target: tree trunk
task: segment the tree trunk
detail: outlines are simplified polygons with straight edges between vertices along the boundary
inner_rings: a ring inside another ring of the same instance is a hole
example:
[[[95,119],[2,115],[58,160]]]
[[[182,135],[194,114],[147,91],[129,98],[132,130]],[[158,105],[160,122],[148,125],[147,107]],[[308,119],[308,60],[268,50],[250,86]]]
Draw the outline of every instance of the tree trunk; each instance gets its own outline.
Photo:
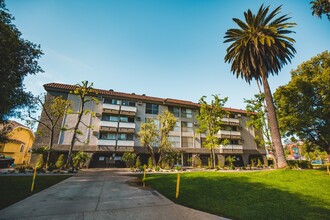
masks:
[[[152,160],[154,168],[156,165],[156,161],[153,149],[153,147],[149,146],[148,147]]]
[[[216,149],[212,148],[212,168],[213,170],[216,166],[215,152],[215,150]]]
[[[49,167],[49,163],[51,151],[53,147],[54,132],[54,128],[52,126],[52,129],[50,131],[50,135],[49,148],[47,152],[46,167],[47,170]]]
[[[265,97],[268,110],[268,117],[272,140],[272,141],[274,145],[278,168],[283,168],[289,165],[287,163],[286,161],[284,152],[281,140],[280,132],[279,131],[275,108],[273,101],[272,94],[266,77],[265,74],[262,74],[262,81],[264,89]]]

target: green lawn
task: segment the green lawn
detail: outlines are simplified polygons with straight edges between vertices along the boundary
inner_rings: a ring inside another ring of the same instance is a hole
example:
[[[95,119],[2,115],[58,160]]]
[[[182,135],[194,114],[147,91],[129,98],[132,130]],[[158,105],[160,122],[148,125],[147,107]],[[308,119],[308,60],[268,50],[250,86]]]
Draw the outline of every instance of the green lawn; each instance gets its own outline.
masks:
[[[30,193],[32,180],[32,176],[0,176],[0,210],[27,197],[31,195],[49,187],[70,177],[70,175],[60,176],[62,175],[42,176],[44,175],[37,176],[35,181],[35,185],[33,193]]]
[[[180,198],[175,200],[176,174],[148,174],[146,180],[146,184],[152,187],[173,201],[179,204],[225,217],[235,219],[330,219],[330,176],[325,171],[311,170],[278,170],[274,171],[250,172],[201,172],[181,173]]]

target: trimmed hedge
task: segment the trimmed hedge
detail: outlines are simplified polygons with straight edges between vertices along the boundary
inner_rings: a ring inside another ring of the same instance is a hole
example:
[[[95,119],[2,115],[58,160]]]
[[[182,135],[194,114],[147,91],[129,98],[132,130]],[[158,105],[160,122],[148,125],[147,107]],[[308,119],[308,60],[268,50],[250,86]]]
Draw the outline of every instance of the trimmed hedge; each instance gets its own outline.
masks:
[[[299,168],[304,169],[311,169],[313,168],[310,161],[304,160],[287,160],[287,162],[291,169],[295,169]]]

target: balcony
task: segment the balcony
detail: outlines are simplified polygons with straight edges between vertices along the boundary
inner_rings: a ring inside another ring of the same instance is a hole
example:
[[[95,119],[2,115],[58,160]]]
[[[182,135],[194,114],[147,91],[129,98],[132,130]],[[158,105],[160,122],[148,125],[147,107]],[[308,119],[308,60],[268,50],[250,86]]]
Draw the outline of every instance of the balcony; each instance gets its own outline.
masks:
[[[137,108],[133,106],[121,106],[120,110],[120,114],[122,115],[135,116],[136,114]]]
[[[101,146],[115,146],[116,144],[116,140],[109,140],[103,139],[99,139],[98,141],[98,145]]]
[[[102,121],[100,121],[100,127],[99,131],[107,131],[116,132],[117,130],[117,128],[118,122]]]
[[[120,124],[119,122],[119,132],[124,133],[134,133],[135,129],[135,123],[125,123],[121,122]]]
[[[119,107],[119,105],[115,105],[106,103],[103,103],[102,108],[103,108],[103,112],[105,113],[118,114],[119,112],[120,105]]]
[[[240,139],[241,137],[241,132],[237,131],[232,131],[220,130],[218,133],[219,136],[220,134],[220,138],[235,139]]]
[[[233,118],[222,118],[221,121],[222,121],[224,125],[231,125],[238,126],[239,124],[239,119]]]
[[[243,146],[241,145],[220,145],[220,153],[243,153]]]
[[[117,145],[117,146],[122,147],[126,146],[129,147],[133,147],[134,145],[134,141],[132,140],[118,140]]]

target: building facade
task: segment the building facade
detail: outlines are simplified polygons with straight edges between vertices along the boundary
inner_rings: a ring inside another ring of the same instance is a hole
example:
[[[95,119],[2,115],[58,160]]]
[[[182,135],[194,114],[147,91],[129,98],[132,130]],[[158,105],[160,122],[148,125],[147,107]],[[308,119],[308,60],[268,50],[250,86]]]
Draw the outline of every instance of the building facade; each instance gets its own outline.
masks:
[[[10,130],[11,131],[7,134],[10,139],[11,140],[7,143],[3,144],[0,143],[0,153],[3,154],[8,157],[12,157],[14,159],[14,163],[17,165],[29,165],[31,156],[32,148],[33,143],[35,138],[32,130],[25,126],[18,123],[14,121],[10,121],[6,126],[9,126]]]
[[[158,124],[157,115],[167,110],[173,113],[177,119],[175,127],[170,133],[169,139],[172,143],[172,147],[176,149],[180,153],[181,157],[180,163],[185,166],[190,166],[191,157],[198,155],[206,166],[210,151],[203,147],[202,143],[205,139],[205,135],[197,133],[198,123],[196,117],[199,112],[199,104],[188,101],[166,98],[160,98],[143,95],[125,93],[108,90],[95,89],[96,93],[94,95],[99,101],[97,105],[95,102],[88,102],[86,108],[96,113],[94,118],[90,113],[83,116],[83,123],[93,127],[94,128],[88,128],[84,126],[79,127],[83,134],[79,136],[80,142],[75,143],[74,151],[82,150],[88,153],[93,157],[88,167],[103,167],[115,165],[120,163],[121,157],[125,152],[134,152],[138,154],[143,158],[147,158],[148,154],[147,149],[141,145],[137,135],[141,125],[149,119],[154,119],[156,125]],[[246,127],[246,122],[250,120],[245,111],[237,109],[225,108],[229,113],[223,120],[223,127],[218,133],[219,138],[229,140],[229,144],[225,146],[220,146],[216,150],[217,158],[220,164],[224,164],[226,156],[236,156],[236,165],[240,166],[249,164],[251,159],[256,158],[265,159],[265,151],[263,146],[257,146],[255,141],[256,131],[251,127]],[[55,140],[54,149],[59,153],[67,153],[69,148],[73,133],[72,131],[60,129],[63,127],[71,127],[77,119],[77,115],[71,114],[63,117],[55,135]],[[70,93],[76,86],[56,83],[44,84],[48,97],[57,96],[61,96],[70,101],[75,111],[78,110],[80,101],[78,97]],[[41,136],[36,138],[34,148],[49,144],[46,136]],[[39,124],[38,131],[42,133],[43,127]],[[45,118],[42,112],[41,119]],[[157,146],[155,146],[155,152],[157,152]]]

